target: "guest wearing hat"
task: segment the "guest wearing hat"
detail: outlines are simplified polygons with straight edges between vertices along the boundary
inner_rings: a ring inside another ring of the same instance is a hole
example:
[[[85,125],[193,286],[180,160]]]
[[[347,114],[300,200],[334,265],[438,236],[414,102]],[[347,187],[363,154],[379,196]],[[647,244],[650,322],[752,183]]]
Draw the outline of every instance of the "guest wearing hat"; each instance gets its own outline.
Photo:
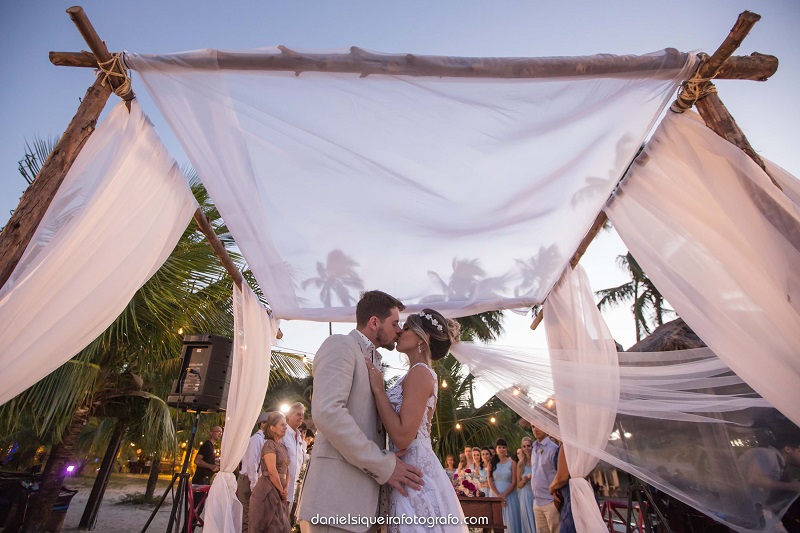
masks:
[[[249,503],[252,489],[257,483],[260,473],[259,467],[260,463],[260,454],[266,438],[264,433],[269,413],[261,413],[257,420],[257,424],[258,430],[250,437],[246,451],[242,459],[236,494],[243,507],[242,522],[242,531],[246,533],[249,529]]]

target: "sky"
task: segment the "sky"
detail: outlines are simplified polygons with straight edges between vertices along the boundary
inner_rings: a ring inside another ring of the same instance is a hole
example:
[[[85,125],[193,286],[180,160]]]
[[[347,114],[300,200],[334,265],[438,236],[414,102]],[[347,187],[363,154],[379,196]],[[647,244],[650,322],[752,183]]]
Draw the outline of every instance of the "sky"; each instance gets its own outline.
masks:
[[[745,1],[735,0],[674,0],[666,3],[631,0],[538,2],[497,0],[406,0],[399,2],[308,0],[291,2],[263,0],[257,2],[184,0],[122,2],[114,0],[88,0],[81,4],[110,51],[126,50],[139,53],[168,53],[202,48],[249,49],[277,45],[306,49],[339,49],[354,46],[381,52],[461,56],[495,56],[532,57],[588,55],[599,53],[642,54],[666,48],[712,53],[725,38],[741,12],[747,10],[763,15],[735,54],[744,56],[756,51],[777,56],[780,62],[776,75],[768,82],[717,81],[720,96],[758,153],[800,177],[800,147],[798,141],[800,66],[800,4],[797,0]],[[53,66],[48,59],[49,51],[79,51],[88,48],[65,11],[73,3],[56,0],[28,0],[8,3],[0,20],[0,125],[0,226],[6,223],[26,185],[17,169],[27,141],[61,135],[75,112],[80,100],[93,81],[91,70]],[[595,240],[582,261],[595,291],[628,281],[614,259],[627,250],[614,232],[604,232]],[[313,353],[328,334],[328,324],[284,323],[282,347]],[[182,166],[189,161],[135,73],[132,84],[144,111],[148,114],[169,151]],[[499,344],[545,346],[544,332],[529,330],[530,318],[506,313],[505,332]],[[614,336],[626,349],[636,341],[631,314],[623,308],[604,315]],[[333,324],[334,333],[347,333],[352,324]],[[392,353],[386,360],[391,365],[400,365]],[[112,94],[106,113],[117,101]]]

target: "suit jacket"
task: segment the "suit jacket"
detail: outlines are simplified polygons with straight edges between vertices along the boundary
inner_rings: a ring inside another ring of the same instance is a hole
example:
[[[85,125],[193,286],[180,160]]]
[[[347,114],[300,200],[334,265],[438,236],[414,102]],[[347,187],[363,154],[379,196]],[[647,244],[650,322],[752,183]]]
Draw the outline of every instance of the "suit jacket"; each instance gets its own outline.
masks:
[[[395,455],[385,450],[385,437],[370,387],[368,373],[363,359],[368,352],[366,344],[358,331],[354,330],[347,335],[331,335],[322,345],[315,356],[313,365],[314,387],[312,402],[313,419],[318,429],[299,504],[298,516],[302,520],[312,520],[315,516],[330,517],[351,515],[362,516],[375,516],[378,509],[380,486],[390,478],[396,463]],[[338,524],[338,528],[356,532],[367,531],[367,524]]]

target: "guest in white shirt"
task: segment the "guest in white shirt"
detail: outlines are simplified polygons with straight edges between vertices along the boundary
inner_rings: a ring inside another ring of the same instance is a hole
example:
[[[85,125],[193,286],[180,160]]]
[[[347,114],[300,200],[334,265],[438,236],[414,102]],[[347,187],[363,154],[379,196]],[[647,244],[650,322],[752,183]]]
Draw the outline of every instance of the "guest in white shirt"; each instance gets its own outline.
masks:
[[[286,416],[288,428],[282,442],[287,448],[289,457],[288,490],[288,499],[287,503],[290,510],[295,500],[295,489],[297,485],[298,478],[306,457],[306,450],[305,435],[300,432],[299,428],[303,421],[305,416],[305,405],[300,402],[295,402],[290,408]]]
[[[242,531],[246,533],[249,529],[249,503],[252,489],[257,483],[260,473],[259,469],[261,457],[261,451],[265,442],[265,437],[264,430],[266,426],[269,413],[263,413],[258,416],[257,422],[258,430],[253,434],[249,440],[247,448],[241,462],[241,466],[237,484],[237,489],[236,494],[243,507],[242,522]]]

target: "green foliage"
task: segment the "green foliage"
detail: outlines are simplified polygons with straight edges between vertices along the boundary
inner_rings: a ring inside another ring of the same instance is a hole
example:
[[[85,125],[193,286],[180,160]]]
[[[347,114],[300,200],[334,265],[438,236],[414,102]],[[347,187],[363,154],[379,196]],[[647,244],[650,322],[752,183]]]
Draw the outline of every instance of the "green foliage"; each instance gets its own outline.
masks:
[[[596,295],[599,296],[598,307],[601,311],[607,307],[613,307],[632,300],[631,310],[634,317],[637,341],[649,335],[653,329],[653,321],[656,327],[664,324],[664,318],[675,312],[666,306],[666,302],[664,298],[636,261],[630,252],[617,257],[617,265],[630,274],[631,281],[616,287],[596,291]]]

